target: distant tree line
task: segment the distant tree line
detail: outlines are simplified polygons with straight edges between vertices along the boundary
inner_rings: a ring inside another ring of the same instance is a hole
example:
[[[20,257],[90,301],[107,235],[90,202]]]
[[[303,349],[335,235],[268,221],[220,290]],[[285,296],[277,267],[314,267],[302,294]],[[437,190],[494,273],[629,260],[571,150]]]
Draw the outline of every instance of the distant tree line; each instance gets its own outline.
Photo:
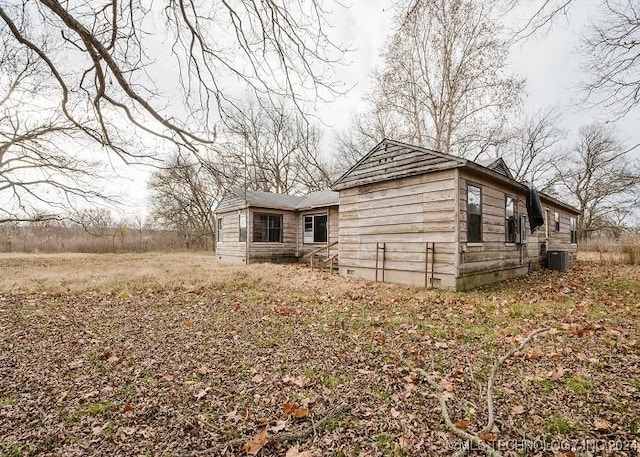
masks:
[[[203,236],[181,233],[159,227],[151,220],[147,220],[140,214],[118,219],[114,218],[114,214],[109,209],[102,208],[98,209],[86,210],[81,214],[62,218],[44,218],[40,220],[5,222],[0,225],[0,252],[54,253],[61,252],[113,253],[186,250],[212,250],[212,240],[210,232]]]

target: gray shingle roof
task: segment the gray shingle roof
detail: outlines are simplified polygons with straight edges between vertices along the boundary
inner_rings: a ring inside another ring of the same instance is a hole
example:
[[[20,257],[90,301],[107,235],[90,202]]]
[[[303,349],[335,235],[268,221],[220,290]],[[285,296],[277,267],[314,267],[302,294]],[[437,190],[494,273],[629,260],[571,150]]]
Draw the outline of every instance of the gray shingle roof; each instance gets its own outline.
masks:
[[[246,195],[248,205],[254,207],[295,210],[297,205],[302,199],[303,197],[261,191],[247,190]]]
[[[306,196],[294,196],[261,191],[249,190],[239,189],[235,188],[227,192],[214,211],[218,213],[240,209],[246,206],[272,209],[293,210],[309,209],[326,206],[338,205],[338,200],[339,194],[329,190],[314,192]]]
[[[296,209],[303,210],[326,206],[333,206],[339,204],[339,193],[334,191],[328,190],[314,192],[304,197],[302,201],[298,203]]]

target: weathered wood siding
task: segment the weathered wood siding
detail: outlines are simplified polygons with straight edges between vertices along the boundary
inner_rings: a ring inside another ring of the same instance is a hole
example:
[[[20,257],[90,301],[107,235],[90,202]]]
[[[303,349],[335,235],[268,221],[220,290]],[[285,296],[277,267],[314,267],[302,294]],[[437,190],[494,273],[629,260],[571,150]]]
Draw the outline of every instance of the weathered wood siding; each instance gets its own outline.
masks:
[[[227,192],[223,197],[220,202],[217,208],[216,207],[216,212],[221,214],[224,213],[245,208],[246,204],[245,199],[232,192]]]
[[[545,227],[538,228],[532,235],[529,229],[527,217],[527,244],[506,243],[505,200],[507,196],[515,198],[517,203],[517,216],[527,215],[526,204],[527,193],[516,185],[512,186],[460,168],[458,181],[459,207],[459,229],[458,233],[459,247],[457,289],[467,289],[525,274],[530,270],[539,268],[543,259],[540,254],[541,243],[545,242]],[[551,216],[548,249],[567,249],[575,252],[576,246],[570,244],[569,218],[574,216],[559,206],[543,198],[543,209],[548,207]],[[482,190],[482,243],[467,243],[467,184],[478,185]],[[553,232],[553,211],[560,212],[561,232]]]
[[[291,260],[295,258],[297,246],[297,213],[294,211],[269,209],[267,208],[250,208],[247,228],[249,247],[249,263],[272,261],[282,261]],[[271,242],[253,242],[253,235],[254,217],[256,213],[267,214],[281,214],[283,217],[282,223],[283,227],[283,243]]]
[[[317,249],[326,244],[331,244],[338,241],[339,233],[339,213],[338,206],[331,206],[329,207],[323,207],[300,212],[298,217],[297,242],[298,250],[301,256],[316,249]],[[328,214],[328,243],[304,243],[304,216],[313,215],[319,215],[322,214]],[[338,251],[338,246],[333,246],[330,250],[330,255],[336,254]]]
[[[569,250],[573,257],[577,251],[577,244],[571,244],[570,227],[570,218],[574,217],[577,218],[578,216],[567,211],[552,202],[542,198],[542,205],[544,210],[548,210],[549,216],[548,222],[549,226],[549,238],[547,244],[547,250]],[[560,217],[560,230],[556,232],[554,221],[554,212],[558,212]],[[545,233],[545,229],[540,227],[539,231],[543,239]]]
[[[456,206],[457,192],[455,184],[455,170],[445,170],[431,173],[361,186],[340,191],[339,224],[339,254],[341,275],[356,276],[371,280],[376,280],[376,243],[385,243],[384,281],[420,286],[425,286],[425,259],[427,242],[435,242],[434,286],[439,287],[454,287],[456,273],[455,264],[456,242]],[[382,253],[378,258],[378,279],[382,279]],[[431,253],[428,260],[431,264]]]
[[[229,211],[216,213],[216,225],[218,219],[222,217],[222,240],[216,240],[216,256],[221,260],[231,262],[238,262],[245,263],[246,257],[246,242],[239,242],[239,215],[246,210],[241,210]]]

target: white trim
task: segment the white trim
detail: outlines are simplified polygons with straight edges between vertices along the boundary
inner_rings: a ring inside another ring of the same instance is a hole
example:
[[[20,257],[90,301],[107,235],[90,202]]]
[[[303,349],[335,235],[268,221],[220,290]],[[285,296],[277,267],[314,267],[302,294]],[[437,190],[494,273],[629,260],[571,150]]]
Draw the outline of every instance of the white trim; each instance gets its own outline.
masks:
[[[324,212],[312,213],[307,213],[302,215],[302,237],[303,245],[317,245],[326,244],[329,239],[329,217],[328,210]],[[322,216],[326,217],[326,241],[315,241],[315,218],[318,217],[322,217]],[[311,218],[311,230],[309,231],[306,230],[306,219],[307,217]],[[310,234],[309,236],[306,234]]]

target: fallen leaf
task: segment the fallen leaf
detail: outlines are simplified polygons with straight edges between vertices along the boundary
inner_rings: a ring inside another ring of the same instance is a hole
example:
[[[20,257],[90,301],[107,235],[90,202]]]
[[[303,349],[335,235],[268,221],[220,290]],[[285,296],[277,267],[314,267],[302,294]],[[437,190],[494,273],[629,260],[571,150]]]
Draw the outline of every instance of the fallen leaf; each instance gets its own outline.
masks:
[[[411,440],[410,439],[405,437],[406,436],[403,436],[399,438],[399,446],[403,449],[410,449],[412,446]]]
[[[298,445],[295,445],[295,446],[291,448],[286,452],[285,457],[313,457],[313,453],[310,451],[306,451],[300,452],[299,449]]]
[[[130,404],[127,404],[123,407],[122,412],[122,413],[126,414],[127,413],[133,412],[134,409],[133,408]]]
[[[267,430],[268,429],[264,428],[251,440],[246,443],[243,447],[244,451],[251,455],[257,455],[262,448],[263,448],[268,441],[267,438]]]
[[[95,435],[100,435],[103,431],[106,428],[107,424],[106,424],[99,426],[95,426],[91,428],[92,434]]]
[[[204,366],[201,366],[201,367],[197,369],[197,373],[201,375],[206,375],[209,371],[208,367]]]
[[[238,411],[239,410],[235,409],[234,410],[224,415],[229,419],[235,422],[241,420],[241,416],[238,415]]]
[[[309,415],[309,411],[308,408],[297,408],[291,413],[294,418],[299,419],[305,418]]]
[[[132,435],[136,432],[137,428],[135,427],[120,427],[116,433],[119,435],[123,434],[128,435]]]
[[[598,431],[603,432],[607,432],[611,430],[611,425],[608,421],[600,419],[596,419],[594,422],[595,429]]]
[[[526,358],[530,360],[537,360],[541,358],[543,354],[539,351],[535,349],[531,349],[526,355]]]
[[[195,396],[196,399],[199,400],[205,397],[210,389],[208,386],[207,388],[200,390]]]
[[[519,415],[524,414],[525,410],[523,406],[521,405],[517,405],[513,407],[511,411],[513,415]]]
[[[281,431],[287,429],[288,425],[287,421],[281,420],[277,420],[275,425],[270,427],[270,431],[274,433],[277,433]]]
[[[469,421],[467,420],[461,419],[454,421],[454,425],[459,429],[463,430],[467,430],[469,423]]]
[[[560,379],[565,375],[566,371],[563,367],[559,367],[550,375],[551,379],[556,380]]]
[[[496,440],[496,438],[494,434],[490,432],[482,432],[478,434],[478,437],[482,440],[486,442],[492,442]]]
[[[445,379],[441,379],[439,382],[439,384],[445,391],[449,392],[453,392],[453,386],[451,382]]]
[[[286,414],[292,414],[294,410],[296,410],[298,406],[297,405],[296,403],[292,402],[285,402],[282,407],[283,412]]]
[[[120,358],[114,355],[111,355],[107,360],[108,363],[110,363],[114,364],[121,360],[120,359]]]

